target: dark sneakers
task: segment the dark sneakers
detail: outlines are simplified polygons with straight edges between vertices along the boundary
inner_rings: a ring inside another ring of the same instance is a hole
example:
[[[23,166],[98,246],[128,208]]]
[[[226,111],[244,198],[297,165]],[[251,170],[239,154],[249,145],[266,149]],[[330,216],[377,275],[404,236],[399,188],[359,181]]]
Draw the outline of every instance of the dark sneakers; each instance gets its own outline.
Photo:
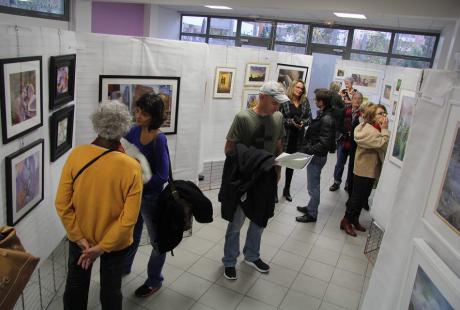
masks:
[[[312,216],[307,213],[301,216],[296,217],[296,221],[298,222],[307,223],[312,222],[316,222],[317,220],[318,219]]]
[[[305,214],[309,214],[308,213],[307,207],[305,207],[297,206],[297,211],[301,212]]]
[[[270,266],[264,262],[263,262],[260,258],[256,260],[251,262],[246,260],[245,259],[245,263],[253,267],[257,270],[262,273],[268,273],[270,269]]]
[[[334,184],[330,186],[329,191],[333,191],[331,192],[337,191],[340,187],[340,185],[336,183],[334,183]]]
[[[237,276],[235,267],[225,267],[224,270],[224,276],[229,280],[237,280]]]
[[[156,287],[150,287],[144,284],[138,288],[135,292],[135,296],[140,297],[147,297],[153,294],[158,291],[161,287],[162,286]]]

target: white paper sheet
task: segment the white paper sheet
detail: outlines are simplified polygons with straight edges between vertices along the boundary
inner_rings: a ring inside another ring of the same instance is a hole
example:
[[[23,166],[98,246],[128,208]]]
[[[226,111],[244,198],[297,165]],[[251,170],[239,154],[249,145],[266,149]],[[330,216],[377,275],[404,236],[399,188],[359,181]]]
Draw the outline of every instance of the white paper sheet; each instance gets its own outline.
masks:
[[[283,153],[279,155],[276,159],[276,164],[282,166],[284,166],[291,169],[302,169],[307,165],[309,164],[313,157],[313,155],[309,155],[304,153],[298,152],[291,154],[287,153]]]

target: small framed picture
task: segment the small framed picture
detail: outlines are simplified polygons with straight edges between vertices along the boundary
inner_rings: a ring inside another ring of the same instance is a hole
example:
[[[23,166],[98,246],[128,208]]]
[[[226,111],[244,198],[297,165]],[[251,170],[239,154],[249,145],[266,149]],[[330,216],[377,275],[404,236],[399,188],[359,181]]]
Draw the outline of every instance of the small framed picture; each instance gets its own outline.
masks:
[[[73,138],[74,109],[74,105],[71,105],[64,108],[53,113],[50,119],[50,159],[52,163],[56,160],[70,149],[72,148]]]
[[[243,83],[247,86],[261,86],[268,80],[269,70],[269,64],[248,63],[246,67],[245,82]]]
[[[216,68],[215,81],[213,97],[218,98],[228,99],[233,97],[234,81],[235,80],[236,68],[218,67]]]
[[[305,83],[306,82],[309,68],[307,67],[291,65],[284,64],[278,63],[277,66],[277,81],[282,84],[285,88],[287,90],[292,82],[296,80],[300,80],[304,82]]]
[[[7,224],[11,226],[15,225],[44,199],[44,175],[43,171],[44,163],[44,140],[40,139],[10,155],[5,158],[7,205]]]
[[[431,248],[424,240],[417,238],[413,240],[413,248],[405,284],[401,293],[400,302],[398,309],[402,310],[411,309],[417,310],[420,309],[436,309],[449,310],[460,309],[460,280],[457,276]]]
[[[50,110],[54,109],[74,100],[75,75],[76,55],[55,56],[50,58],[49,87],[49,106]]]
[[[243,110],[252,108],[256,106],[258,102],[259,90],[259,88],[245,88],[244,90],[243,88],[242,104],[241,109]]]
[[[2,116],[1,120],[2,126],[2,140],[4,144],[8,143],[42,126],[43,122],[42,83],[42,56],[25,57],[0,60],[0,107]]]
[[[382,96],[380,101],[384,104],[389,105],[390,105],[392,94],[392,88],[393,88],[391,84],[384,84],[384,86]]]

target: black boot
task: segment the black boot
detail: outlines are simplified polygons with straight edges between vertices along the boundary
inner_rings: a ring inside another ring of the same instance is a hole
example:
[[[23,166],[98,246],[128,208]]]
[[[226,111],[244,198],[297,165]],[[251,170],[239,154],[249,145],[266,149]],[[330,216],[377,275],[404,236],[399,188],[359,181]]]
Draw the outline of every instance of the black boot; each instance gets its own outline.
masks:
[[[286,186],[283,190],[283,195],[286,199],[287,201],[292,202],[292,197],[291,197],[289,188],[286,188]]]

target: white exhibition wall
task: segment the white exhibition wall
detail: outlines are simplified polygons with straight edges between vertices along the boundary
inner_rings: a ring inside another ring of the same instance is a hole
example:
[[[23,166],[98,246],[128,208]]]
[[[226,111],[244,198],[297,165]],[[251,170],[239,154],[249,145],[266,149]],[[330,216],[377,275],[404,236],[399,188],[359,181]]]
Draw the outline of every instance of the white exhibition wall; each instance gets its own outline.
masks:
[[[435,216],[429,202],[438,199],[441,185],[433,181],[436,173],[446,168],[448,163],[440,161],[440,149],[445,141],[447,129],[457,126],[460,119],[459,114],[453,114],[451,109],[455,104],[458,110],[460,94],[460,78],[457,73],[431,70],[424,70],[421,89],[417,94],[417,100],[414,117],[412,124],[400,177],[393,199],[387,200],[391,211],[377,260],[363,304],[362,309],[384,310],[389,309],[401,309],[399,303],[403,294],[411,294],[402,290],[407,285],[406,280],[413,250],[413,238],[423,238],[438,256],[456,275],[460,277],[460,249],[459,235],[438,218],[439,226],[433,226],[428,219]],[[448,121],[450,115],[457,115],[457,119]],[[433,266],[436,270],[440,266]],[[445,91],[437,93],[440,89]],[[392,181],[388,179],[386,183]],[[453,84],[456,88],[452,89]]]
[[[249,87],[244,86],[244,81],[247,63],[261,63],[270,65],[268,80],[277,80],[277,63],[307,67],[309,68],[306,84],[307,91],[310,79],[313,57],[308,55],[303,55],[272,51],[237,47],[230,47],[214,45],[209,45],[209,52],[207,76],[206,99],[203,122],[204,127],[203,134],[204,143],[203,148],[203,155],[204,162],[225,160],[224,149],[227,134],[235,115],[242,110],[242,94],[244,89]],[[215,80],[216,67],[225,67],[236,68],[236,75],[234,83],[234,90],[232,99],[213,98],[213,92]]]
[[[75,33],[56,29],[33,27],[17,27],[13,25],[0,25],[0,58],[10,58],[34,56],[42,56],[42,81],[43,126],[26,135],[7,144],[0,144],[1,171],[0,176],[0,194],[1,200],[0,225],[6,225],[6,210],[5,157],[41,138],[45,139],[44,152],[44,200],[38,205],[15,226],[25,248],[34,255],[46,258],[64,237],[65,233],[54,207],[54,199],[60,176],[61,169],[66,159],[67,153],[54,162],[50,164],[49,119],[48,99],[49,97],[48,88],[49,57],[76,53],[76,42]]]

